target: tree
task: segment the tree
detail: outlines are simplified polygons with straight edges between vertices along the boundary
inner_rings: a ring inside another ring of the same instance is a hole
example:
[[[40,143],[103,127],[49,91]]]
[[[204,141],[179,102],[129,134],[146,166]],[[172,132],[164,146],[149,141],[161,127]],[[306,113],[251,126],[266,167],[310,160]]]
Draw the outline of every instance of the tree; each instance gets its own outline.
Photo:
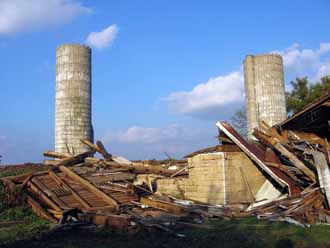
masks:
[[[293,81],[291,81],[292,88],[293,88],[291,92],[286,92],[287,110],[289,114],[294,114],[302,110],[304,106],[318,98],[327,92],[330,92],[330,76],[325,76],[320,79],[320,81],[313,84],[309,82],[308,78],[306,77],[301,78],[297,78]]]
[[[243,106],[234,113],[230,120],[230,122],[239,134],[246,138],[247,138],[247,119],[245,106]]]

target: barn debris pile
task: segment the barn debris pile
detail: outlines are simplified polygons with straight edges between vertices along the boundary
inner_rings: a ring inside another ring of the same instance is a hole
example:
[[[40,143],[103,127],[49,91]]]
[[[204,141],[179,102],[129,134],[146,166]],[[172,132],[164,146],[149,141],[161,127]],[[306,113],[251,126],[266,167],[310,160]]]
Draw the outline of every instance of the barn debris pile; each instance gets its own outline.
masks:
[[[105,226],[124,231],[135,231],[141,228],[157,228],[171,232],[174,227],[185,226],[194,226],[208,218],[238,218],[250,216],[273,221],[283,221],[305,227],[319,223],[330,223],[330,147],[328,143],[330,132],[328,120],[330,95],[321,98],[281,124],[271,127],[264,122],[260,123],[260,128],[254,130],[255,141],[248,142],[227,122],[216,122],[219,132],[219,139],[221,144],[192,153],[182,160],[169,159],[162,161],[131,161],[108,153],[102,143],[98,141],[94,144],[87,140],[81,140],[91,150],[77,155],[65,154],[49,151],[44,152],[44,156],[54,158],[43,162],[50,168],[45,171],[0,178],[7,191],[6,199],[8,203],[18,204],[24,203],[31,207],[36,214],[52,222],[62,224],[75,224],[84,223]],[[94,158],[95,153],[100,154],[103,158]]]

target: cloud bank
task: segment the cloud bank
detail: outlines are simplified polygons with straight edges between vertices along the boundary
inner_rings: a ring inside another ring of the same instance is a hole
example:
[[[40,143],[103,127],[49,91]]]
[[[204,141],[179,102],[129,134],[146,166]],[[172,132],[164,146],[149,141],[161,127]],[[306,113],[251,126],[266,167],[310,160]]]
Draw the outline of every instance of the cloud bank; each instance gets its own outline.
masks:
[[[287,48],[283,50],[276,50],[272,53],[277,53],[283,56],[284,65],[285,69],[285,73],[287,73],[295,77],[307,76],[313,81],[319,80],[322,76],[329,75],[330,71],[330,43],[320,43],[319,48],[315,49],[302,49],[298,43],[294,43],[294,44]]]
[[[79,15],[86,13],[90,13],[91,9],[84,6],[79,2],[74,0],[0,0],[0,34],[6,35],[35,30],[48,28],[51,26],[64,24],[70,21]]]
[[[241,106],[244,101],[244,78],[241,65],[241,69],[227,74],[210,78],[207,82],[198,84],[189,91],[185,91],[173,92],[164,98],[170,112],[178,114],[187,115],[204,119],[218,119],[221,115],[222,119],[230,110],[234,111]],[[315,49],[302,49],[298,43],[294,44],[282,50],[271,51],[270,53],[276,53],[283,56],[285,76],[288,82],[296,77],[308,76],[313,81],[317,81],[323,76],[330,74],[330,43],[320,43],[319,48]]]
[[[168,104],[170,111],[175,113],[182,114],[196,114],[198,115],[204,112],[213,113],[215,109],[219,109],[229,104],[240,102],[242,102],[244,94],[244,79],[243,75],[242,70],[232,72],[226,75],[210,78],[207,82],[198,84],[190,91],[173,92],[164,99]]]
[[[99,49],[101,49],[100,50],[105,48],[112,44],[116,37],[118,33],[118,26],[115,24],[112,25],[99,32],[91,32],[88,36],[85,42],[92,47]]]

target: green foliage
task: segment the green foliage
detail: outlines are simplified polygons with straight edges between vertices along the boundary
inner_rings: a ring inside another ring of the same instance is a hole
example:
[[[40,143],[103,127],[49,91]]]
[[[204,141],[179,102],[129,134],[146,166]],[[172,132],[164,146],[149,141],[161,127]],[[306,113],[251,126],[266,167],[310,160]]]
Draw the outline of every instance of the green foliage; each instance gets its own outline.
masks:
[[[293,88],[291,92],[286,92],[287,109],[290,114],[294,114],[298,112],[303,109],[303,107],[310,103],[321,96],[327,92],[330,92],[330,76],[326,76],[321,78],[320,82],[317,82],[313,84],[309,82],[307,77],[300,78],[296,78],[296,80],[290,82]]]

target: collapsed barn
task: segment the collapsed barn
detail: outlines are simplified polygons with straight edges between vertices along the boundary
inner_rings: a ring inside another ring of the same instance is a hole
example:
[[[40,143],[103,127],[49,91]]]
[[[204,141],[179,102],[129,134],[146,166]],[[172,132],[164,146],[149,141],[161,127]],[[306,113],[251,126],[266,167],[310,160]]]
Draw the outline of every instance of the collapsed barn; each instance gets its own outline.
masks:
[[[283,221],[305,227],[317,223],[330,223],[330,148],[328,142],[330,135],[328,116],[330,101],[330,94],[325,95],[307,106],[300,112],[287,119],[282,57],[274,54],[268,55],[247,56],[244,62],[244,71],[249,141],[243,137],[227,122],[217,122],[219,145],[194,152],[186,156],[181,160],[170,159],[162,161],[132,161],[109,153],[100,140],[94,143],[91,115],[91,50],[87,46],[75,45],[61,45],[57,50],[55,137],[55,151],[45,151],[43,156],[53,158],[43,162],[51,168],[46,171],[1,178],[1,182],[5,187],[7,204],[26,204],[38,215],[54,223],[65,225],[93,224],[99,226],[108,226],[116,230],[135,231],[143,227],[151,227],[169,231],[175,226],[193,226],[208,218],[240,218],[250,216],[277,221]],[[94,153],[99,153],[103,158],[95,158]]]
[[[131,161],[108,153],[101,142],[92,143],[87,140],[81,140],[90,150],[77,155],[46,151],[43,155],[57,159],[44,161],[53,167],[45,172],[2,178],[7,190],[7,199],[13,201],[19,199],[31,207],[35,213],[55,223],[89,223],[127,231],[139,227],[155,227],[168,230],[169,224],[194,225],[193,220],[213,217],[226,218],[253,216],[264,219],[284,221],[302,226],[318,223],[330,223],[329,205],[330,201],[330,172],[329,168],[330,148],[328,143],[329,135],[327,113],[330,100],[330,93],[314,102],[292,117],[277,125],[270,127],[265,122],[261,122],[261,128],[255,128],[253,134],[257,141],[248,142],[226,122],[217,122],[220,144],[192,153],[182,160],[152,161]],[[103,160],[91,156],[96,152],[101,153]]]

